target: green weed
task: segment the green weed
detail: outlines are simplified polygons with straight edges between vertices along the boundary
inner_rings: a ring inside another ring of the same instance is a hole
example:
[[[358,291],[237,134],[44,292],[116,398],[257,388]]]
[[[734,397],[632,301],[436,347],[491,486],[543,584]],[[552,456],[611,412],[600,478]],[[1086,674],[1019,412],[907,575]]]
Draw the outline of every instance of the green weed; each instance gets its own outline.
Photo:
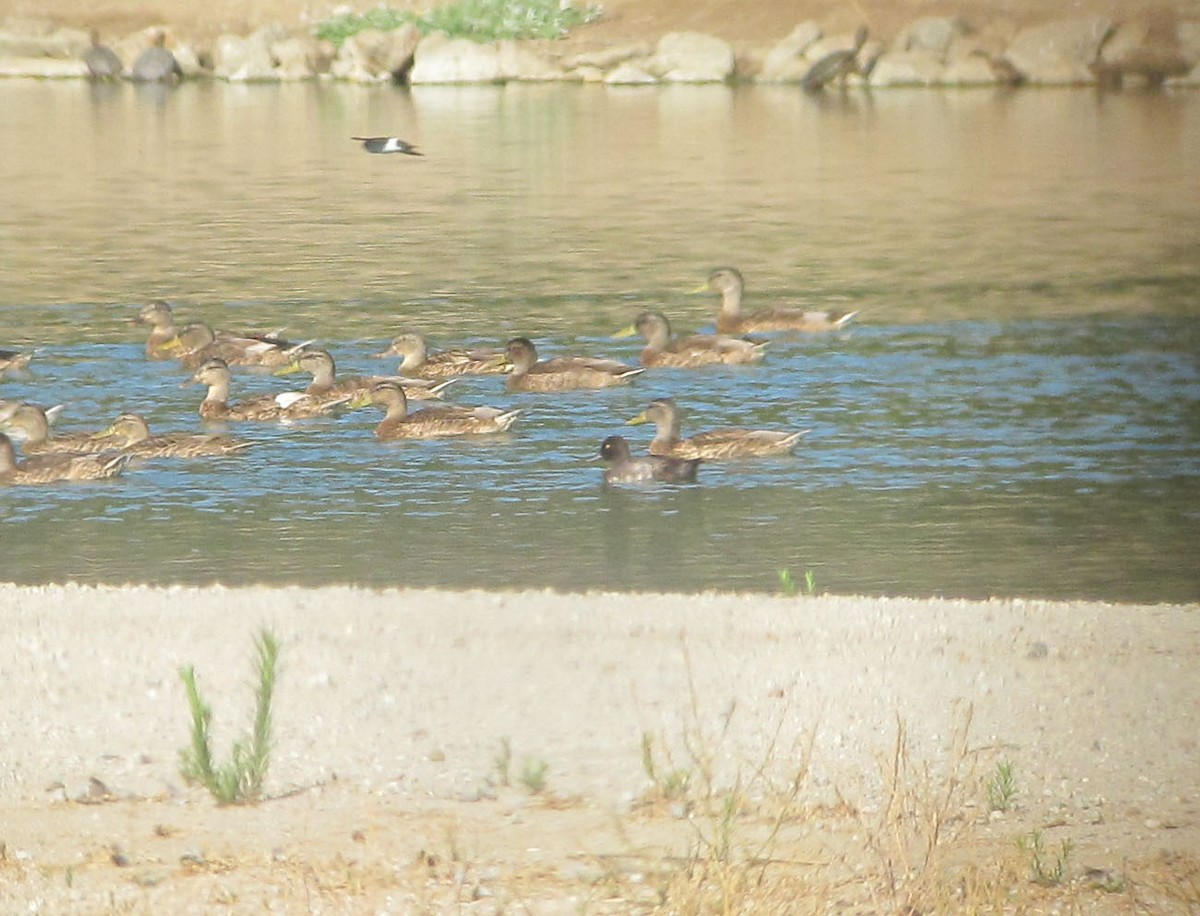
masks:
[[[273,634],[265,630],[255,639],[257,685],[255,691],[255,713],[251,736],[233,744],[230,761],[221,767],[214,763],[211,742],[212,709],[200,695],[193,666],[182,668],[179,673],[185,687],[192,721],[190,747],[180,750],[180,771],[185,780],[201,784],[222,804],[242,804],[260,800],[270,761],[272,721],[271,705],[276,681],[279,644]]]
[[[1030,833],[1017,839],[1017,846],[1029,859],[1030,876],[1034,883],[1044,887],[1054,887],[1060,885],[1065,879],[1073,846],[1071,839],[1065,839],[1061,842],[1059,850],[1052,858],[1046,849],[1041,831],[1035,830]]]
[[[466,38],[482,42],[506,39],[552,39],[561,37],[574,27],[596,20],[602,14],[599,6],[591,4],[581,7],[558,0],[458,0],[452,3],[436,7],[424,15],[379,6],[361,14],[352,12],[335,15],[321,22],[315,30],[316,37],[340,45],[345,39],[366,29],[389,31],[411,24],[424,34],[440,31],[453,38]]]
[[[1002,761],[996,764],[996,768],[987,785],[987,798],[990,811],[1007,812],[1010,808],[1016,793],[1016,784],[1012,761]]]

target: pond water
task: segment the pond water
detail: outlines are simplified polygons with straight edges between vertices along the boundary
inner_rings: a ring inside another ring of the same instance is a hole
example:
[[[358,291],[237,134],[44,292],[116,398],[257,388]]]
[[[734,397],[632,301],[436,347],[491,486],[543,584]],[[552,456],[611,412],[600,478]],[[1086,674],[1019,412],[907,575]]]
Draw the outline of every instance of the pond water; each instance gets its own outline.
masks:
[[[141,331],[127,321],[151,297],[172,300],[180,318],[319,339],[346,374],[392,371],[370,355],[402,329],[422,330],[436,346],[531,336],[543,355],[591,352],[636,361],[640,342],[610,337],[645,307],[661,308],[683,332],[712,323],[715,298],[691,292],[715,265],[736,264],[747,277],[747,308],[795,302],[861,310],[847,334],[775,339],[761,368],[649,371],[628,388],[553,396],[505,394],[499,377],[465,379],[453,399],[525,410],[513,433],[490,442],[377,443],[372,409],[293,426],[241,424],[231,431],[258,444],[239,459],[146,463],[112,483],[0,490],[0,579],[19,582],[265,583],[775,591],[782,569],[824,591],[978,597],[994,594],[1143,601],[1200,600],[1200,93],[897,91],[812,98],[789,88],[417,87],[186,85],[176,88],[0,81],[0,347],[38,347],[32,371],[0,381],[0,397],[67,405],[57,429],[97,429],[127,409],[145,413],[153,431],[198,430],[199,390],[175,364],[146,362]],[[622,432],[641,450],[651,434],[624,422],[663,394],[687,408],[685,432],[726,425],[812,429],[793,457],[704,466],[696,486],[605,490],[594,454],[602,437]],[[419,145],[425,158],[367,155],[350,135],[395,133]],[[239,372],[234,395],[284,389],[292,380]]]

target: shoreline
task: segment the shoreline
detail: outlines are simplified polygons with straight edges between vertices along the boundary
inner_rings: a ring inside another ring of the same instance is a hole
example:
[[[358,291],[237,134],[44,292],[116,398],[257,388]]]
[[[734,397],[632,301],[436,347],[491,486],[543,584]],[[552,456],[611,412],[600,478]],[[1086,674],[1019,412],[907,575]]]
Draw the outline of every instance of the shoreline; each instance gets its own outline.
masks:
[[[65,869],[75,869],[74,892],[94,901],[109,893],[163,912],[205,888],[234,887],[244,909],[300,891],[299,872],[362,866],[361,900],[343,888],[328,898],[381,906],[402,886],[408,903],[453,892],[455,868],[512,897],[520,886],[539,904],[588,897],[610,857],[631,855],[620,830],[635,837],[639,856],[658,848],[662,864],[694,837],[705,798],[647,801],[655,789],[642,757],[648,740],[662,772],[686,770],[712,787],[742,786],[758,806],[803,768],[795,834],[780,839],[797,858],[816,856],[828,874],[872,855],[852,842],[890,806],[886,759],[900,744],[916,785],[954,785],[953,853],[1011,860],[1014,838],[1040,831],[1074,845],[1073,867],[1119,870],[1145,894],[1164,855],[1200,868],[1200,791],[1194,781],[1200,717],[1200,605],[1151,606],[993,599],[988,601],[761,596],[281,588],[4,586],[0,586],[0,641],[10,713],[3,725],[8,761],[0,780],[9,870],[0,872],[0,900],[66,899]],[[177,669],[191,664],[214,715],[215,744],[221,757],[249,718],[252,639],[265,626],[281,640],[274,755],[264,804],[223,809],[178,777],[177,751],[187,743],[187,711]],[[459,865],[421,876],[426,892],[374,871],[434,849],[443,866],[457,836]],[[981,788],[1002,761],[1011,761],[1018,787],[1012,811],[989,813]],[[547,766],[545,791],[521,789],[523,766]],[[224,871],[179,864],[200,849],[204,861],[234,863]],[[637,888],[620,882],[619,905],[598,912],[625,912]],[[510,784],[496,778],[503,749],[510,751]]]

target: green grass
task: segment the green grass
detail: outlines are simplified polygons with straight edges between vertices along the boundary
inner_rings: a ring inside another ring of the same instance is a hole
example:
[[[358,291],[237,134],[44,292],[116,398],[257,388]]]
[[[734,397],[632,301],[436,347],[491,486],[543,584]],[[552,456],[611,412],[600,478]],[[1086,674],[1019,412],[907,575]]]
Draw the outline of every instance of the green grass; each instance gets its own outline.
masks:
[[[1053,855],[1046,849],[1041,831],[1035,830],[1026,836],[1020,837],[1017,841],[1018,848],[1028,857],[1030,878],[1034,883],[1044,887],[1055,887],[1062,884],[1067,876],[1069,862],[1073,849],[1073,843],[1069,838],[1062,841],[1058,852]]]
[[[264,630],[255,640],[257,656],[256,663],[255,714],[250,737],[234,742],[229,762],[220,766],[214,762],[211,737],[212,710],[200,695],[194,668],[190,666],[181,669],[179,675],[185,687],[192,722],[190,747],[180,750],[180,772],[187,781],[202,784],[222,804],[244,804],[260,800],[270,763],[272,720],[271,706],[276,682],[279,645],[273,634]]]
[[[552,39],[562,37],[572,28],[597,19],[602,14],[599,6],[591,4],[581,7],[556,0],[460,0],[435,8],[423,15],[380,6],[363,13],[344,13],[327,18],[317,25],[315,32],[317,38],[331,41],[339,45],[352,35],[367,29],[390,31],[412,23],[421,33],[442,32],[453,38],[466,38],[482,42],[510,39]]]
[[[1002,761],[996,764],[996,768],[987,785],[988,806],[990,811],[1007,812],[1010,808],[1016,793],[1016,784],[1012,761]]]

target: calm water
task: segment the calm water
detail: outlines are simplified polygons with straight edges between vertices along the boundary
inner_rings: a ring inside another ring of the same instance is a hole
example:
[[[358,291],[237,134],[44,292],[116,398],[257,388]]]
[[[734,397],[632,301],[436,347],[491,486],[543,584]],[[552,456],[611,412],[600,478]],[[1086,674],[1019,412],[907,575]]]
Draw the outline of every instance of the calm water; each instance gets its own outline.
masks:
[[[1038,91],[890,92],[815,100],[785,88],[604,89],[599,87],[420,88],[185,86],[177,90],[0,81],[0,346],[40,347],[33,372],[0,382],[0,397],[68,405],[58,429],[96,429],[125,409],[146,413],[154,431],[198,429],[199,390],[172,364],[146,362],[130,317],[147,298],[170,298],[180,316],[232,328],[280,328],[328,346],[344,374],[392,371],[369,355],[401,329],[418,328],[439,344],[533,336],[544,355],[584,351],[635,360],[639,342],[609,337],[644,307],[661,307],[680,331],[705,326],[715,310],[711,296],[689,294],[714,265],[738,264],[748,279],[747,307],[793,301],[862,309],[851,334],[775,340],[762,368],[649,372],[626,390],[506,396],[497,377],[462,381],[455,400],[526,409],[514,433],[495,441],[383,444],[373,440],[374,410],[288,427],[241,424],[232,431],[260,442],[250,455],[213,462],[149,462],[115,483],[0,490],[0,579],[16,581],[298,583],[775,590],[779,569],[813,570],[819,590],[881,594],[1014,595],[1156,601],[1200,600],[1200,95]],[[592,456],[604,435],[622,431],[641,448],[649,429],[623,426],[650,398],[670,394],[690,411],[685,431],[730,424],[812,430],[793,458],[705,466],[697,487],[605,491]],[[394,132],[419,144],[427,158],[368,156],[348,137]],[[287,380],[239,373],[234,395],[284,389]]]

